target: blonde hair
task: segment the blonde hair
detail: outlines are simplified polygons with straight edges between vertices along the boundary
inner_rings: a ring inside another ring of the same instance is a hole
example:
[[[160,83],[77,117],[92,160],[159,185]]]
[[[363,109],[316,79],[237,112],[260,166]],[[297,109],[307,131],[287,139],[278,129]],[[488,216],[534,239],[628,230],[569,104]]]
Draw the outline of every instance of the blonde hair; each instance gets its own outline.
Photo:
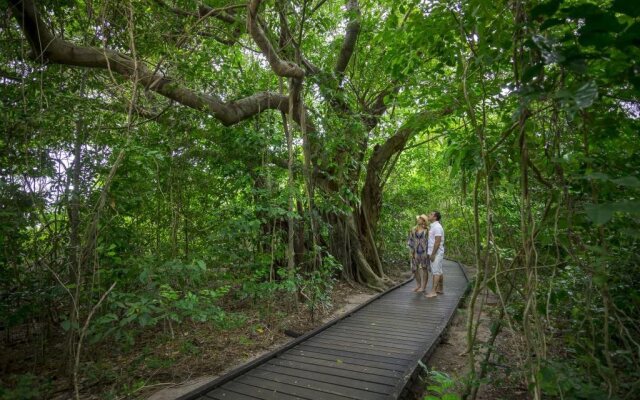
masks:
[[[417,222],[413,229],[416,230],[420,227],[424,229],[425,229],[427,224],[428,220],[424,214],[420,215],[417,215],[416,218]]]

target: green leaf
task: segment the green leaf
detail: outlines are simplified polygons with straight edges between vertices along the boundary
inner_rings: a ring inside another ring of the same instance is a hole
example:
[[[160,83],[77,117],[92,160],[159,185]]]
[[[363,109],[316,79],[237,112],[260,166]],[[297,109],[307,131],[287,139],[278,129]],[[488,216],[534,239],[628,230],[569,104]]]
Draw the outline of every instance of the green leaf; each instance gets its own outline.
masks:
[[[562,10],[571,18],[584,18],[600,14],[602,13],[600,9],[597,5],[593,4],[582,4],[580,5],[567,7]]]
[[[611,209],[610,205],[596,204],[588,204],[585,208],[588,218],[597,225],[601,225],[605,224],[611,220],[614,211]]]
[[[614,183],[621,186],[624,186],[636,188],[640,187],[640,180],[634,176],[626,176],[621,178],[610,180]]]
[[[583,109],[591,106],[597,97],[598,91],[597,85],[593,81],[589,81],[577,89],[574,95],[575,102],[579,109]]]
[[[558,9],[561,3],[561,0],[551,0],[540,4],[534,7],[531,11],[531,18],[535,19],[541,16],[550,16],[554,14]]]
[[[597,48],[603,48],[612,45],[614,42],[614,38],[610,34],[601,32],[588,32],[580,35],[578,41],[581,45],[586,46],[593,46]]]
[[[71,322],[68,320],[63,320],[60,325],[65,332],[69,330],[71,326]]]
[[[614,0],[611,9],[612,11],[628,15],[632,17],[640,17],[640,2],[631,0]]]
[[[528,82],[530,81],[535,77],[539,75],[543,70],[543,65],[542,63],[538,63],[528,67],[524,70],[522,77],[523,82]]]
[[[441,394],[445,391],[444,390],[441,386],[432,385],[428,385],[430,386],[427,386],[427,390],[435,392],[439,394]]]
[[[610,179],[608,175],[600,172],[595,172],[585,175],[585,178],[591,180],[598,180],[607,181]]]
[[[566,22],[565,21],[559,18],[551,18],[546,20],[541,24],[539,30],[543,31],[551,27],[564,24]]]
[[[610,205],[613,210],[619,212],[636,214],[640,213],[640,199],[635,201],[623,201],[612,203]]]
[[[628,200],[626,201],[622,201],[610,203],[596,204],[587,204],[585,207],[585,211],[590,220],[592,220],[597,225],[603,225],[610,221],[614,212],[618,212],[634,214],[640,214],[640,200]]]

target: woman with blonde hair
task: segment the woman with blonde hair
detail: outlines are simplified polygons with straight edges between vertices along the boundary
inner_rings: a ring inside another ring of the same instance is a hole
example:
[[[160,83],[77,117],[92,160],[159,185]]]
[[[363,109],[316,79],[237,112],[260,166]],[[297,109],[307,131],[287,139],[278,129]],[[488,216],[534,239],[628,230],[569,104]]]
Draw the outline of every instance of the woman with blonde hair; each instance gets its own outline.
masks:
[[[417,287],[412,291],[417,292],[424,292],[427,286],[428,278],[429,257],[427,251],[428,240],[427,221],[427,217],[424,215],[416,216],[417,225],[410,231],[407,243],[411,253],[411,265],[412,271],[415,274]]]

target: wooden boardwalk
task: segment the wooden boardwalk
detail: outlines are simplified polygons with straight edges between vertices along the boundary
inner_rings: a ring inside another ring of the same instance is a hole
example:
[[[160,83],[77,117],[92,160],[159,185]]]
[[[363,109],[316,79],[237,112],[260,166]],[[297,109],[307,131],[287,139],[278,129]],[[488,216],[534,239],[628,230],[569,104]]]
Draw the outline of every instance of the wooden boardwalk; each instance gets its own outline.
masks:
[[[281,348],[241,367],[179,398],[179,400],[212,399],[222,400],[279,399],[337,400],[356,399],[397,399],[416,371],[420,360],[429,356],[439,342],[440,336],[450,321],[469,282],[460,264],[450,261],[444,261],[445,294],[431,299],[411,291],[416,285],[408,281],[374,298],[343,316],[295,340]]]

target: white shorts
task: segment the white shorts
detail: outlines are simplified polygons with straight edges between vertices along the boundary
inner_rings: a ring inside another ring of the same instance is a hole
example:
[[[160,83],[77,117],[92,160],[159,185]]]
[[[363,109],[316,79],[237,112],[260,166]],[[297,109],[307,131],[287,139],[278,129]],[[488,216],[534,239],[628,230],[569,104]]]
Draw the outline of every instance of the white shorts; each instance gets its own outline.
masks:
[[[433,275],[442,275],[443,273],[443,255],[441,254],[437,254],[435,258],[431,263],[431,270]]]

